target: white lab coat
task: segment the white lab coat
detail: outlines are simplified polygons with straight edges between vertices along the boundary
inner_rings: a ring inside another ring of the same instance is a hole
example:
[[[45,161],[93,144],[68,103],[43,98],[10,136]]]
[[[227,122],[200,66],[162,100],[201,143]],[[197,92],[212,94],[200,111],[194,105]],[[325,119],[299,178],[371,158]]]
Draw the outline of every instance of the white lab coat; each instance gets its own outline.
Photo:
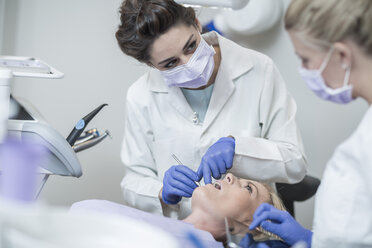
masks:
[[[325,170],[321,184],[316,196],[314,223],[313,229],[314,233],[312,247],[335,247],[339,248],[346,247],[372,247],[372,133],[371,129],[372,125],[372,107],[370,107],[355,132],[344,142],[336,149]]]
[[[303,151],[301,138],[295,122],[296,106],[295,102],[288,92],[281,76],[271,59],[262,54],[242,47],[212,32],[202,36],[210,44],[219,44],[222,58],[204,123],[200,124],[180,89],[176,87],[168,87],[157,70],[152,70],[136,81],[128,90],[126,106],[127,114],[121,158],[127,169],[121,185],[125,200],[128,205],[150,212],[173,217],[183,218],[191,212],[190,199],[184,198],[179,204],[162,208],[158,197],[165,171],[176,163],[171,156],[172,152],[187,166],[196,171],[206,150],[221,137],[233,135],[236,140],[234,163],[231,172],[241,177],[272,182],[284,182],[295,183],[301,180],[306,173],[307,166]]]

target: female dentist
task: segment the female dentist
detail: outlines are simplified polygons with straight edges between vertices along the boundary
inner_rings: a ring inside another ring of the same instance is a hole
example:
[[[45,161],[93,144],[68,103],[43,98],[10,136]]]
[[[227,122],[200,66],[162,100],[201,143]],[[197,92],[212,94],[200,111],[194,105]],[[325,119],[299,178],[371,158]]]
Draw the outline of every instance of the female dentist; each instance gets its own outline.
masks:
[[[359,97],[363,99],[371,106],[372,100],[372,0],[293,0],[290,4],[285,17],[285,26],[297,53],[302,61],[301,75],[310,88],[317,95],[323,99],[342,104],[346,104]],[[254,215],[254,220],[250,227],[252,229],[259,225],[283,238],[286,244],[292,245],[299,241],[305,241],[308,247],[372,247],[372,110],[370,106],[358,127],[348,139],[338,146],[326,167],[322,181],[316,197],[315,212],[313,227],[313,232],[302,227],[286,212],[277,210],[270,205],[264,204],[257,209]],[[244,247],[257,247],[247,235],[242,243]],[[259,247],[267,247],[261,243]]]
[[[240,177],[271,182],[298,182],[304,177],[307,167],[300,136],[295,121],[296,105],[292,97],[288,94],[285,84],[271,59],[259,53],[242,47],[224,38],[213,32],[201,35],[201,26],[192,8],[187,8],[171,0],[125,0],[120,8],[121,20],[116,36],[119,46],[124,53],[149,66],[151,70],[136,81],[128,90],[126,106],[126,122],[121,157],[127,169],[121,184],[125,200],[128,205],[150,212],[181,218],[187,217],[191,210],[190,198],[197,184],[203,177],[206,184],[211,183],[211,177],[218,179],[228,170]],[[183,165],[173,160],[172,154],[176,155]]]

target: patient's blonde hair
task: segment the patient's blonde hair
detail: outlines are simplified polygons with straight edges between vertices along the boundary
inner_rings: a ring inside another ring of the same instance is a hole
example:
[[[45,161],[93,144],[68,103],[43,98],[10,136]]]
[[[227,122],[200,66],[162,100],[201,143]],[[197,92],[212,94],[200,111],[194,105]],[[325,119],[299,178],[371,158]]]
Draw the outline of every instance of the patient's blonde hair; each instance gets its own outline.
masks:
[[[283,211],[286,211],[286,209],[281,199],[276,192],[272,187],[264,183],[260,183],[268,190],[269,195],[269,199],[266,202],[272,205],[276,208]],[[255,230],[255,231],[252,232],[253,239],[256,241],[264,241],[269,239],[273,237],[269,235]]]
[[[311,44],[322,48],[326,50],[334,43],[350,39],[363,49],[368,55],[372,56],[372,0],[292,0],[287,10],[285,17],[285,28],[289,31],[295,31],[299,38]]]

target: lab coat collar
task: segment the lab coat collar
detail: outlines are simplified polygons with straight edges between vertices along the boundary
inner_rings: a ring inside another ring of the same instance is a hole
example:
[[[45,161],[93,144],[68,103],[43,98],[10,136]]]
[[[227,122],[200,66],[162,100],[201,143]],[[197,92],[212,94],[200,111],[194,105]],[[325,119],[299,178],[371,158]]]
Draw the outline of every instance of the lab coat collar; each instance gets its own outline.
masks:
[[[237,44],[236,43],[225,38],[213,31],[202,35],[208,44],[213,45],[217,44],[220,46],[221,56],[221,62],[220,66],[219,73],[221,68],[225,68],[224,70],[229,73],[229,78],[231,81],[245,73],[253,68],[253,64],[251,59],[245,48],[242,47]],[[168,87],[164,81],[161,75],[157,69],[152,68],[149,73],[149,78],[153,79],[148,81],[148,86],[151,91],[161,93],[167,93],[175,90],[171,89],[177,87]]]
[[[231,81],[253,68],[252,58],[247,54],[246,49],[242,47],[234,42],[224,37],[213,31],[202,35],[206,42],[211,45],[219,45],[221,53],[221,61],[220,68],[225,68],[225,70],[229,72]]]

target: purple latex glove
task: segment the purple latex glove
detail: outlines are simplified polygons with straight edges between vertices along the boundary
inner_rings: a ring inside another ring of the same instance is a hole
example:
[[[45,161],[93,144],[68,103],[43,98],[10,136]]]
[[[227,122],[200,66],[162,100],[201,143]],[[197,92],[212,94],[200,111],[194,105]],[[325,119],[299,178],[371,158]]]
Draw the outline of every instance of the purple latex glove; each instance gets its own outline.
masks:
[[[307,247],[311,247],[312,233],[311,231],[304,228],[286,211],[282,211],[267,203],[262,203],[256,210],[253,216],[253,220],[249,228],[251,230],[255,229],[256,227],[261,225],[262,228],[277,235],[283,239],[285,243],[291,246],[298,242],[302,241],[306,242]]]
[[[235,139],[228,137],[221,138],[209,148],[203,157],[200,165],[198,169],[197,173],[200,178],[204,177],[205,184],[209,184],[212,182],[211,175],[216,179],[220,179],[222,174],[224,174],[232,167],[235,150]]]
[[[194,190],[197,186],[195,182],[200,180],[197,174],[192,170],[186,166],[182,165],[174,165],[168,169],[165,173],[163,181],[162,198],[163,202],[169,205],[172,204],[176,204],[184,197],[191,197]]]

